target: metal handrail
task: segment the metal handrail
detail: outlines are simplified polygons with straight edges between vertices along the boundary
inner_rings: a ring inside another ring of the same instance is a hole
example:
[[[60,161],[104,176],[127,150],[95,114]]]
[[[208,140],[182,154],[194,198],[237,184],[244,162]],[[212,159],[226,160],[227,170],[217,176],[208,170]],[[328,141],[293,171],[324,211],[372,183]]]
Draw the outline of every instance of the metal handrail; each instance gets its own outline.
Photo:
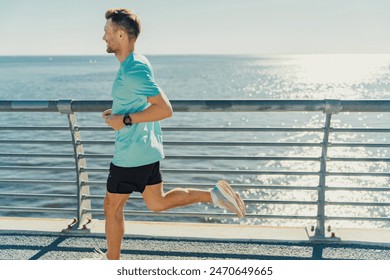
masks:
[[[363,206],[388,207],[390,203],[382,202],[356,202],[328,201],[325,194],[331,191],[354,191],[387,192],[390,188],[382,187],[327,187],[328,177],[344,176],[389,177],[388,172],[361,172],[329,171],[327,166],[328,162],[390,162],[390,158],[372,157],[363,158],[351,157],[329,157],[326,152],[330,148],[344,147],[383,148],[390,147],[390,143],[354,143],[332,142],[329,138],[329,134],[358,132],[371,133],[390,133],[390,128],[335,128],[331,126],[332,116],[341,112],[390,112],[390,100],[173,100],[172,104],[175,112],[251,112],[319,112],[327,115],[323,127],[245,127],[167,126],[162,128],[166,132],[285,132],[310,132],[322,135],[322,139],[317,142],[265,141],[214,141],[179,141],[175,140],[163,141],[167,147],[174,146],[180,147],[191,146],[202,147],[206,146],[221,147],[269,147],[282,148],[289,147],[318,148],[321,153],[316,156],[287,156],[283,155],[269,156],[246,155],[222,156],[217,154],[209,155],[173,155],[167,154],[166,160],[187,160],[191,161],[210,160],[234,162],[238,161],[255,162],[282,161],[312,162],[318,164],[318,169],[314,171],[273,169],[268,170],[187,168],[163,168],[163,173],[180,174],[259,175],[274,176],[278,175],[307,177],[318,177],[318,185],[308,186],[287,186],[272,184],[260,185],[237,183],[233,185],[240,191],[249,189],[291,191],[310,191],[317,194],[317,200],[290,200],[244,199],[248,204],[317,206],[317,215],[286,215],[249,213],[247,218],[268,219],[307,219],[316,221],[315,238],[325,239],[325,222],[332,220],[371,221],[389,221],[382,217],[349,217],[327,215],[327,206],[344,206],[359,207]],[[28,153],[20,152],[16,153],[1,151],[0,158],[74,158],[73,166],[54,166],[46,167],[20,165],[0,166],[0,170],[67,172],[75,172],[76,180],[54,180],[42,178],[35,180],[0,178],[0,189],[2,184],[25,184],[29,183],[43,184],[76,185],[78,190],[73,194],[37,194],[0,192],[0,198],[21,198],[32,197],[38,199],[76,199],[77,209],[63,208],[63,213],[76,212],[77,221],[72,228],[77,229],[90,220],[93,214],[103,214],[103,210],[91,208],[91,200],[102,199],[103,195],[90,195],[90,187],[106,185],[104,181],[93,181],[88,178],[88,174],[108,172],[106,168],[90,167],[86,164],[88,159],[107,159],[113,156],[109,153],[93,154],[84,152],[84,145],[114,145],[114,140],[81,139],[81,133],[103,131],[110,131],[106,126],[80,125],[74,113],[87,113],[100,112],[111,107],[112,102],[108,100],[2,100],[0,104],[0,119],[2,112],[58,112],[68,117],[69,126],[0,126],[0,131],[70,131],[72,139],[34,139],[27,142],[23,139],[0,139],[0,145],[18,145],[73,146],[73,153]],[[159,213],[126,210],[125,214],[131,216],[154,216],[183,217],[190,216],[199,217],[230,218],[234,215],[216,212],[206,213],[185,212],[178,211]],[[46,209],[55,212],[61,212],[61,208],[53,207],[11,207],[1,206],[0,212],[42,212]],[[209,187],[207,183],[181,183],[169,182],[165,184],[167,188],[186,186]],[[141,200],[141,197],[133,197],[135,201]]]
[[[348,100],[327,99],[323,100],[175,100],[171,101],[173,107],[176,112],[293,112],[322,112],[326,113],[355,112],[390,112],[390,100]],[[62,112],[66,113],[81,112],[100,112],[112,106],[112,101],[108,100],[14,100],[6,101],[2,100],[0,103],[0,112]]]

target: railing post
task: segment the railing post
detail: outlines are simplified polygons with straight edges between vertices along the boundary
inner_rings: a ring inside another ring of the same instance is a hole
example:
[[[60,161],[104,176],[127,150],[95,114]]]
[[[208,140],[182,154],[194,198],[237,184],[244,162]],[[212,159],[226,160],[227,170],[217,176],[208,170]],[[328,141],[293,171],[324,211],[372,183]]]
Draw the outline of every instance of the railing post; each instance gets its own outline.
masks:
[[[325,238],[325,192],[326,184],[327,162],[327,155],[329,140],[329,133],[331,121],[332,114],[327,114],[326,117],[324,131],[323,140],[321,145],[322,147],[320,163],[320,172],[318,192],[317,209],[317,224],[314,237],[317,239],[321,239]]]
[[[314,235],[309,238],[313,241],[322,241],[326,239],[325,234],[325,224],[326,216],[325,212],[326,192],[327,163],[328,158],[329,136],[330,131],[331,127],[331,122],[332,114],[336,114],[340,112],[342,108],[340,100],[325,100],[325,107],[324,112],[326,115],[324,130],[323,139],[321,146],[320,172],[319,181],[318,191],[317,210],[317,224]],[[338,240],[338,238],[332,237],[332,240]]]
[[[91,210],[91,201],[85,197],[90,195],[89,185],[87,184],[88,180],[88,173],[85,171],[86,165],[87,167],[86,160],[83,156],[84,154],[84,149],[81,143],[81,138],[77,123],[77,119],[75,113],[72,112],[71,105],[71,100],[60,100],[57,106],[60,112],[64,114],[67,114],[68,118],[69,126],[71,133],[73,149],[74,149],[74,154],[76,173],[77,195],[77,217],[74,222],[69,225],[67,229],[64,229],[64,231],[73,231],[80,230],[86,233],[90,231],[87,226],[92,220],[92,214],[88,213],[84,213],[86,209]]]

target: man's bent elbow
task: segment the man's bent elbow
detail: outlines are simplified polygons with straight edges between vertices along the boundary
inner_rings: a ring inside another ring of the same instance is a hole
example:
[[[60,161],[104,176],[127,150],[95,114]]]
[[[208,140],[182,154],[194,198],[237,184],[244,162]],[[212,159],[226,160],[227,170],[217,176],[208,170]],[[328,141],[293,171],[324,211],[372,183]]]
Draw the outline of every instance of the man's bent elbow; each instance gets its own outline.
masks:
[[[164,106],[162,117],[163,119],[170,118],[173,114],[173,110],[170,104],[166,104],[168,105]]]
[[[173,116],[173,110],[171,106],[168,106],[167,110],[166,111],[166,118],[169,118]]]
[[[172,106],[168,98],[167,97],[164,92],[161,92],[160,95],[164,101],[165,104],[164,109],[164,116],[165,118],[169,118],[173,115],[173,111]]]

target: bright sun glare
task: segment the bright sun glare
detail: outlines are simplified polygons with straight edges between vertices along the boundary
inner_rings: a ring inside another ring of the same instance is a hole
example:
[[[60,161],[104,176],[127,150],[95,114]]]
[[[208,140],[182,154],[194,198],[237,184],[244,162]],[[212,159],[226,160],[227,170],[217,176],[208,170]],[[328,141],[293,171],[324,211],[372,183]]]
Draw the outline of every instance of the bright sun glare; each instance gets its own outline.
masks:
[[[389,55],[355,55],[351,54],[343,55],[331,55],[326,54],[322,55],[314,55],[296,56],[296,63],[298,67],[296,74],[298,81],[306,83],[322,83],[345,84],[350,84],[368,81],[374,77],[377,77],[378,71],[382,71],[384,67],[388,68],[390,57]]]

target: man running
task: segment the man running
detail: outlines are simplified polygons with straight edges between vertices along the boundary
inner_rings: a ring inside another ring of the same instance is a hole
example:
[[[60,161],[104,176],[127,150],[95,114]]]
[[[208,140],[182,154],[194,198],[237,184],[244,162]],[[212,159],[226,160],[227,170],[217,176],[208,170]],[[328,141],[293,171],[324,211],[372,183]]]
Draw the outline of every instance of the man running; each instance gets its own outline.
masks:
[[[159,121],[172,116],[172,107],[167,97],[155,82],[151,66],[148,60],[142,55],[135,52],[135,44],[140,33],[141,27],[140,18],[130,9],[109,9],[105,15],[106,21],[103,40],[107,43],[107,52],[114,54],[121,63],[112,87],[113,104],[111,109],[104,111],[102,115],[106,123],[116,131],[115,149],[107,181],[107,190],[104,205],[106,222],[105,229],[108,249],[105,254],[99,251],[99,259],[120,259],[120,250],[124,232],[124,207],[129,197],[132,192],[140,192],[148,208],[153,211],[161,211],[200,202],[212,203],[216,206],[228,209],[243,218],[245,214],[245,204],[239,195],[235,193],[227,182],[221,181],[211,190],[205,190],[185,188],[179,188],[164,192],[162,179],[160,171],[160,161],[164,158],[161,127]]]

